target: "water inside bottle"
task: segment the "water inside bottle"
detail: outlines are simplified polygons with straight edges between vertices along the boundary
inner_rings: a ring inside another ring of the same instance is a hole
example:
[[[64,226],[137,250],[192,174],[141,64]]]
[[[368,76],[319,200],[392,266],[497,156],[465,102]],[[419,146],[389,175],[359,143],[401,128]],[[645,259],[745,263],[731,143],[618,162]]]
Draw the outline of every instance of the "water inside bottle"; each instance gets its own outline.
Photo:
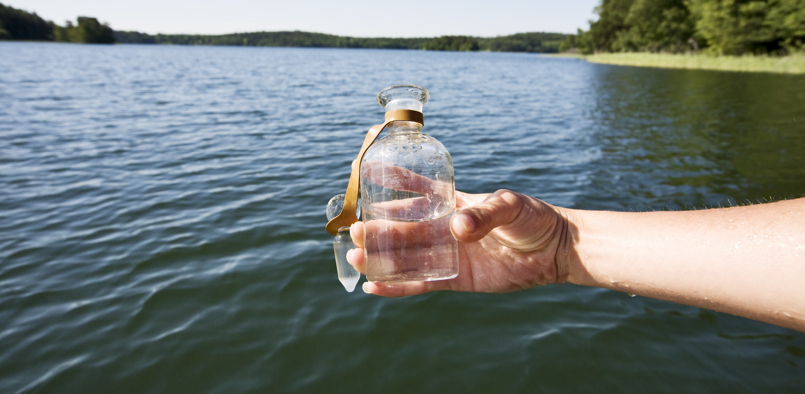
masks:
[[[371,210],[365,210],[365,247],[367,263],[367,279],[371,281],[427,281],[448,279],[456,277],[458,272],[458,245],[449,228],[450,220],[455,210],[450,208],[450,204],[430,198],[419,197],[408,199],[374,204]],[[402,211],[408,215],[401,215]]]

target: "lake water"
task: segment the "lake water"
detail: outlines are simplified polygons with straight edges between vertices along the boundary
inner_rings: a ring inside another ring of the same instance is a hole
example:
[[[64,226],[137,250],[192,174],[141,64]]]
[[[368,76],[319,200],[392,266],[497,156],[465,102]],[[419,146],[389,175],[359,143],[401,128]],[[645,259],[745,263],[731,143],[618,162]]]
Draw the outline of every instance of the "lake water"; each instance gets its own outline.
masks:
[[[318,49],[158,46],[106,46],[0,42],[0,393],[41,393],[426,392],[480,392],[800,392],[805,386],[805,334],[729,315],[598,289],[559,284],[500,296],[445,292],[392,300],[344,290],[337,278],[330,235],[324,231],[326,201],[346,188],[350,165],[369,126],[382,122],[383,112],[373,98],[380,89],[396,83],[427,86],[433,96],[425,108],[425,132],[439,139],[453,154],[457,189],[474,193],[510,188],[565,207],[635,211],[695,209],[800,197],[805,193],[805,76],[629,68],[527,54]]]

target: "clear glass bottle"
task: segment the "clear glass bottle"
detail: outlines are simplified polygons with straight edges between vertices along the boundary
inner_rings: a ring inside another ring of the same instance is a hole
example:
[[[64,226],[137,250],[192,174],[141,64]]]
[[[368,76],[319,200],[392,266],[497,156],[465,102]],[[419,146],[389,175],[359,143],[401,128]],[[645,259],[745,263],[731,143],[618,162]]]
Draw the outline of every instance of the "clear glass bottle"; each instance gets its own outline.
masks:
[[[426,281],[448,279],[458,276],[458,246],[449,229],[449,222],[455,210],[455,190],[452,160],[446,148],[434,138],[422,133],[422,125],[416,122],[394,121],[388,127],[388,135],[372,144],[362,159],[360,184],[363,219],[365,227],[366,276],[369,281]],[[378,102],[387,111],[403,109],[421,111],[430,96],[426,89],[413,85],[397,85],[385,89],[377,95]]]

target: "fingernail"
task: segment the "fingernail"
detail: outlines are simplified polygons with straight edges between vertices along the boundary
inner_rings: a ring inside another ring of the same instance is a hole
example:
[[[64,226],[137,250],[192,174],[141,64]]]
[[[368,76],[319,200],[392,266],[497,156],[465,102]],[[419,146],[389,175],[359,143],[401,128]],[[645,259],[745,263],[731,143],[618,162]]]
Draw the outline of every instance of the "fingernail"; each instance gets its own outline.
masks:
[[[362,285],[362,289],[365,293],[370,294],[372,294],[370,290],[369,291],[369,286],[370,282],[364,282]]]
[[[465,233],[469,234],[475,231],[475,225],[473,220],[469,216],[464,214],[459,213],[454,216],[457,217],[453,220],[457,222],[461,227]]]

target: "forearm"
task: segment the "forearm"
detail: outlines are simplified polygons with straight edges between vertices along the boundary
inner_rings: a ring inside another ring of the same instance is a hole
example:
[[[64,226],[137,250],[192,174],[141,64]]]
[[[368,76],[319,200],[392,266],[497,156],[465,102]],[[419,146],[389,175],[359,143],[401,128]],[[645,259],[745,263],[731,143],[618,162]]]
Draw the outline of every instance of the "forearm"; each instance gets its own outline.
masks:
[[[572,283],[606,288],[735,314],[799,330],[805,331],[805,199],[751,206],[697,211],[632,213],[567,210],[571,244],[566,255],[567,280]]]

